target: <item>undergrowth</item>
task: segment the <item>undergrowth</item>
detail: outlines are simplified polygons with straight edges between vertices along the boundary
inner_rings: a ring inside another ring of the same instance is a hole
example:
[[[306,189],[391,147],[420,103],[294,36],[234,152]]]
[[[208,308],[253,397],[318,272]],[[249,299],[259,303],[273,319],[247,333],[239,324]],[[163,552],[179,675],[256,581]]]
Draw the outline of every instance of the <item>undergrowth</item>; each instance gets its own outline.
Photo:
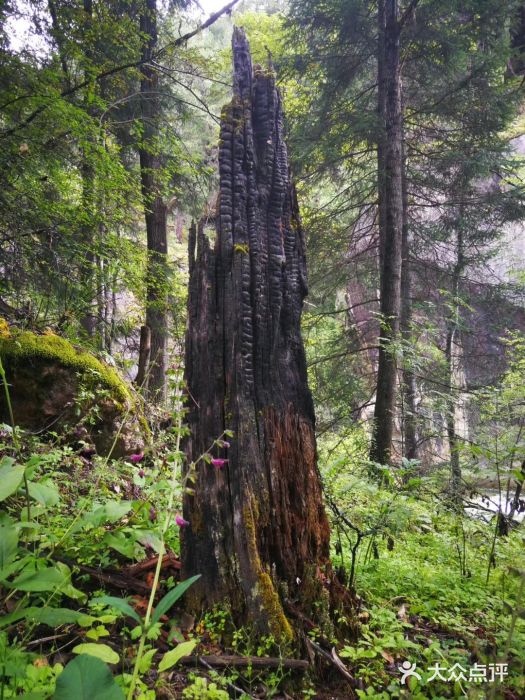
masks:
[[[185,670],[177,665],[181,656],[192,653],[282,657],[287,653],[271,636],[259,637],[250,629],[235,626],[227,607],[215,607],[196,620],[171,605],[178,596],[178,569],[159,570],[145,579],[146,590],[123,598],[103,574],[129,571],[129,566],[166,550],[178,556],[180,528],[172,523],[187,484],[174,477],[181,455],[178,445],[181,433],[177,427],[158,433],[151,451],[122,461],[99,457],[85,444],[66,442],[61,435],[49,436],[45,442],[2,424],[0,443],[0,584],[2,595],[0,626],[0,698],[73,698],[66,684],[68,667],[108,685],[109,698],[174,698],[219,700],[256,697],[343,698],[520,698],[525,696],[525,631],[523,590],[524,536],[519,527],[500,537],[494,519],[469,516],[453,508],[440,485],[443,474],[417,475],[416,463],[389,469],[366,462],[357,446],[336,459],[321,451],[325,487],[332,520],[332,560],[339,579],[354,586],[359,634],[357,642],[332,640],[355,683],[345,690],[332,667],[326,667],[321,676],[293,674],[281,667],[270,669]],[[471,669],[504,664],[507,671],[499,682],[476,682],[470,678]],[[431,679],[437,663],[445,676],[454,668],[457,679]],[[419,673],[402,683],[403,662]],[[319,630],[309,632],[314,642]]]

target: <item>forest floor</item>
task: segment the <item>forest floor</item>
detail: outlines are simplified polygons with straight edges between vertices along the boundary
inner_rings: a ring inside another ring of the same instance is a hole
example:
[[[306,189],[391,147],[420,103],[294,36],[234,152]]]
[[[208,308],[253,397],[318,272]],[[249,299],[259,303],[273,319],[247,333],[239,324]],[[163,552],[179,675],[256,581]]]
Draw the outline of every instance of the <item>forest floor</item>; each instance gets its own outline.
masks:
[[[174,605],[149,629],[139,670],[137,699],[170,698],[221,700],[229,698],[312,698],[340,700],[347,698],[503,698],[514,700],[525,697],[525,622],[523,612],[523,532],[517,527],[504,537],[497,534],[495,521],[455,514],[435,487],[436,479],[382,473],[381,478],[364,467],[341,469],[339,463],[322,469],[329,500],[354,528],[348,528],[340,517],[333,516],[333,567],[348,580],[357,529],[363,534],[354,562],[355,619],[359,624],[358,642],[332,639],[338,655],[353,680],[346,682],[335,664],[318,659],[305,670],[288,670],[285,663],[259,668],[257,662],[214,668],[213,657],[249,657],[283,659],[292,655],[271,637],[255,637],[250,629],[235,627],[226,608],[214,608],[196,620]],[[138,462],[103,460],[81,446],[64,445],[58,435],[52,444],[26,439],[16,458],[26,467],[29,481],[29,501],[24,488],[7,496],[6,481],[1,482],[0,579],[3,594],[0,623],[1,700],[22,696],[29,700],[54,696],[57,677],[76,655],[90,653],[108,663],[121,689],[128,690],[141,627],[133,620],[145,617],[157,557],[159,524],[168,501],[170,455],[174,449],[169,433],[157,438],[156,449]],[[173,588],[179,580],[179,527],[169,529],[159,586],[160,595]],[[159,671],[159,660],[176,647],[192,649],[192,661],[182,659]],[[11,462],[12,436],[7,428],[2,435],[0,470]],[[411,668],[406,684],[402,683],[403,662]],[[135,618],[126,613],[123,597],[133,608]],[[314,629],[308,634],[314,643],[322,631]]]

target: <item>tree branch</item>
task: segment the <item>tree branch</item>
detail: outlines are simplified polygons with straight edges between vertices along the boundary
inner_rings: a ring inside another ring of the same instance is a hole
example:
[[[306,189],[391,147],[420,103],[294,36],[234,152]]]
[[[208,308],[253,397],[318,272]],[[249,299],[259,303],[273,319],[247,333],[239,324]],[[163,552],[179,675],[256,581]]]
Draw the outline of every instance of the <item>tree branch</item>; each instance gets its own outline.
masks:
[[[160,49],[152,58],[156,60],[163,56],[166,52],[185,44],[192,38],[213,24],[224,14],[230,12],[239,0],[233,0],[216,12],[211,14],[209,18],[195,29],[183,35]],[[98,82],[103,79],[127,69],[139,67],[151,59],[142,58],[140,60],[119,65],[107,70],[103,71],[95,76],[82,81],[61,92],[59,96],[60,98],[68,97],[85,87],[93,81]],[[39,107],[35,110],[22,122],[0,133],[0,138],[4,138],[29,125],[36,118],[50,106],[47,104]]]
[[[419,2],[419,0],[412,0],[407,7],[398,21],[398,31],[401,31],[403,27],[406,23],[415,9]]]

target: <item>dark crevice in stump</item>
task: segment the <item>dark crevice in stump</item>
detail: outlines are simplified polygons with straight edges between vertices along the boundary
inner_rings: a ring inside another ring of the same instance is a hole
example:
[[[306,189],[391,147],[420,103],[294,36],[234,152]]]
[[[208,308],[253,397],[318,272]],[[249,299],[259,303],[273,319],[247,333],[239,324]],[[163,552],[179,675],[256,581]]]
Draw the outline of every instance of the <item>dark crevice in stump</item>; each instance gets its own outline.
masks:
[[[202,578],[189,592],[189,605],[197,610],[217,602],[229,602],[235,617],[279,638],[292,638],[292,629],[284,613],[283,600],[289,600],[315,618],[314,602],[326,601],[324,616],[328,616],[330,589],[335,587],[329,563],[329,525],[323,505],[317,463],[313,404],[307,381],[305,354],[300,329],[301,312],[307,288],[304,238],[284,140],[282,106],[273,71],[252,66],[248,43],[243,30],[233,30],[234,92],[232,101],[222,112],[219,160],[220,186],[215,225],[203,222],[191,229],[189,245],[190,256],[189,320],[186,355],[190,436],[186,447],[190,461],[197,459],[226,428],[235,431],[230,448],[214,448],[214,456],[229,460],[221,469],[207,463],[199,466],[193,495],[185,494],[184,515],[190,523],[183,536],[183,575],[202,574]]]

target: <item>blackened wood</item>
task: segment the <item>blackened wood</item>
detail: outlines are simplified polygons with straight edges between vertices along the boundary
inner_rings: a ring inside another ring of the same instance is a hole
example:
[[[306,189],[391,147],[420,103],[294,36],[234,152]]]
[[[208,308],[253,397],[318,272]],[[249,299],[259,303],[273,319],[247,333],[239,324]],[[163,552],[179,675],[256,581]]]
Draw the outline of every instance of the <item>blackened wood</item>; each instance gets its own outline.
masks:
[[[222,112],[219,159],[220,185],[217,209],[216,231],[208,230],[204,222],[192,227],[189,239],[190,276],[186,354],[190,436],[187,447],[189,461],[196,460],[226,428],[235,431],[230,447],[213,449],[214,456],[229,460],[221,469],[205,463],[199,466],[193,494],[184,495],[184,516],[191,524],[183,531],[183,577],[201,573],[201,580],[187,592],[189,607],[202,608],[227,600],[236,616],[279,638],[293,635],[280,601],[289,596],[314,615],[313,603],[322,604],[324,590],[329,584],[329,527],[323,504],[317,465],[313,404],[307,381],[305,354],[300,329],[302,306],[307,290],[304,238],[284,140],[282,107],[273,72],[252,66],[248,43],[242,30],[233,30],[234,96]]]

